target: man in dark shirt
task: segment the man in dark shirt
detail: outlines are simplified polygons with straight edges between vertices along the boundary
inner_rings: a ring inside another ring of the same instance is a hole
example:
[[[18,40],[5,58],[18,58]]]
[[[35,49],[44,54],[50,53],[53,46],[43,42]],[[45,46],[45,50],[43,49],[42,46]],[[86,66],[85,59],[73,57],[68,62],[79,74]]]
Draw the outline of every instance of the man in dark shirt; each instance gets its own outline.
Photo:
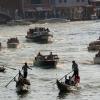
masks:
[[[22,68],[24,77],[25,78],[27,78],[28,70],[29,69],[33,70],[27,65],[26,61],[25,64]]]
[[[72,76],[72,77],[75,76],[79,76],[79,71],[77,63],[74,61],[72,61],[72,69],[74,72]]]

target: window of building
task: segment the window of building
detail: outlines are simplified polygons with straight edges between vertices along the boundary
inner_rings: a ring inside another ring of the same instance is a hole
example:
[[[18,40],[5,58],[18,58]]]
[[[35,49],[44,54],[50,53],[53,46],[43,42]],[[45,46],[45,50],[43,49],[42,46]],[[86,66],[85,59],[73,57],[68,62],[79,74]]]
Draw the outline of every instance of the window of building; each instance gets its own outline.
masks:
[[[55,0],[50,0],[49,3],[51,4],[55,4]]]
[[[80,0],[77,0],[75,1],[80,2]]]
[[[41,4],[41,0],[31,0],[31,3],[34,4]]]
[[[66,1],[68,0],[64,0],[64,3],[68,2]]]
[[[59,0],[59,3],[62,3],[62,0]]]
[[[82,0],[82,2],[85,2],[85,0]]]

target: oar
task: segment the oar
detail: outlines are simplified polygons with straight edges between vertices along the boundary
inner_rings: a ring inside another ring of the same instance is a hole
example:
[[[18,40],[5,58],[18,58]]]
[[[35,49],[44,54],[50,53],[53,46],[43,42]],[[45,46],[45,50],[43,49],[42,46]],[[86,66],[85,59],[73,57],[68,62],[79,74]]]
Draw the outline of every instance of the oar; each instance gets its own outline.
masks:
[[[6,66],[5,67],[15,70],[17,70],[17,69]]]
[[[73,72],[72,70],[71,72],[70,72],[62,77],[62,78],[57,81],[60,81],[61,80],[66,76]],[[57,83],[52,84],[55,85]]]
[[[19,71],[16,75],[16,76],[15,76],[4,86],[7,87],[8,86],[19,73]],[[21,69],[21,71],[22,71],[22,70]]]
[[[4,67],[9,68],[14,70],[18,70],[17,69],[9,67],[6,65],[1,65]]]
[[[71,72],[70,72],[62,77],[62,78],[58,80],[60,81],[61,80],[66,76],[73,72],[72,70]]]

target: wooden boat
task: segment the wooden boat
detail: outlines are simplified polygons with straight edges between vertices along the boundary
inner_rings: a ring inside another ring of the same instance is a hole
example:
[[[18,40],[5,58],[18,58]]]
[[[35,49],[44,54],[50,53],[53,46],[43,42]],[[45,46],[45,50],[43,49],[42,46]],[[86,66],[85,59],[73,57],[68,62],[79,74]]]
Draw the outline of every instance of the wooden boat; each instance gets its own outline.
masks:
[[[26,36],[27,40],[30,40],[34,42],[42,43],[46,43],[51,42],[53,35],[49,34],[49,32],[50,32],[48,28],[47,29],[43,27],[37,27],[33,29],[29,29],[29,31],[28,31]]]
[[[21,78],[20,80],[19,78],[17,82],[16,80],[16,91],[19,93],[25,93],[29,91],[30,85],[30,81],[29,80],[25,78]]]
[[[57,86],[61,93],[62,92],[69,92],[77,90],[79,85],[80,79],[80,78],[81,77],[77,76],[72,78],[70,76],[68,80],[66,77],[65,81],[66,80],[65,82],[61,82],[58,80],[56,80],[56,82]]]
[[[16,91],[19,93],[25,93],[29,91],[30,85],[30,81],[24,78],[23,77],[21,84],[17,84],[21,81],[19,79],[17,83],[16,81]]]
[[[19,44],[19,40],[16,38],[11,38],[9,39],[8,39],[7,43],[7,47],[10,48],[17,48]]]
[[[59,82],[59,80],[57,80],[56,83],[58,88],[60,92],[69,92],[77,90],[77,86],[73,85],[69,85],[64,83],[65,82]]]
[[[91,51],[89,50],[94,50],[95,51],[100,49],[100,40],[96,40],[98,41],[94,41],[90,43],[89,42],[88,50]]]
[[[4,72],[5,70],[5,68],[4,67],[0,67],[0,72]]]
[[[59,60],[58,55],[37,55],[37,57],[35,57],[34,64],[35,66],[39,66],[45,68],[55,68]]]

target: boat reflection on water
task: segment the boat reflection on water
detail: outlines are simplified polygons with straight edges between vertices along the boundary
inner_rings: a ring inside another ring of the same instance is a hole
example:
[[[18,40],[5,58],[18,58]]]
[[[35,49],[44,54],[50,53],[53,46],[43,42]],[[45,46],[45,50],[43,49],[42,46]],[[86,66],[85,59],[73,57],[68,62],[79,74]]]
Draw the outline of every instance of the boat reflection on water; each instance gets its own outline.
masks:
[[[68,96],[69,95],[68,91],[67,93],[63,92],[59,92],[57,97],[60,99],[65,99],[67,95]]]

